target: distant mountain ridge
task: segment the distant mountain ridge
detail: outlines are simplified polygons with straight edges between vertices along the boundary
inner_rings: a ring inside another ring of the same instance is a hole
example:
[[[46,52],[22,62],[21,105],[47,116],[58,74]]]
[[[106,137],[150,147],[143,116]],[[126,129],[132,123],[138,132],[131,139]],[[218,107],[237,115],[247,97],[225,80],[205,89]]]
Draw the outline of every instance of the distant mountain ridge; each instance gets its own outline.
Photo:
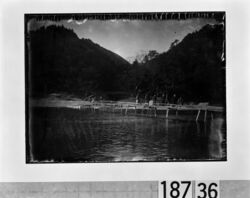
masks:
[[[155,50],[142,50],[138,52],[135,56],[131,56],[127,58],[126,58],[128,62],[132,63],[131,64],[135,61],[136,61],[141,64],[143,64],[150,60],[154,58],[158,55],[160,54]]]

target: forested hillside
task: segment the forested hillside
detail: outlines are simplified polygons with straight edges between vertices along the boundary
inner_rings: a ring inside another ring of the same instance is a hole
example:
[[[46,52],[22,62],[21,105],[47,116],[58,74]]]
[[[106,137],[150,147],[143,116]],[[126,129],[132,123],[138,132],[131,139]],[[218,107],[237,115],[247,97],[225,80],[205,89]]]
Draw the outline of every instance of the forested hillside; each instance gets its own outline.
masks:
[[[105,92],[128,92],[124,86],[127,70],[130,65],[126,60],[114,53],[102,47],[88,39],[79,39],[73,31],[60,26],[50,26],[46,28],[43,27],[30,33],[30,75],[31,85],[30,94],[33,96],[43,96],[50,93],[64,92],[81,96],[85,96],[99,93],[101,96]]]
[[[176,95],[176,98],[181,97],[187,102],[198,102],[205,101],[216,104],[222,104],[225,100],[225,70],[224,51],[223,47],[224,43],[224,33],[222,25],[206,25],[199,31],[187,35],[182,41],[172,45],[168,51],[159,55],[155,58],[143,64],[134,63],[133,72],[135,84],[140,95],[158,95],[166,97],[170,102],[173,95]]]

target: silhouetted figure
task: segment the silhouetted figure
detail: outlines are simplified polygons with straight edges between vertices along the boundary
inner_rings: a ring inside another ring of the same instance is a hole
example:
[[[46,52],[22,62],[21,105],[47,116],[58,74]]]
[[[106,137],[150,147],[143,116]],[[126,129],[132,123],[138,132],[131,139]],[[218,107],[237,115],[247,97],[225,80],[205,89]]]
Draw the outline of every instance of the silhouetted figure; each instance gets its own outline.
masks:
[[[157,98],[156,94],[155,93],[153,96],[153,100],[156,104]]]
[[[152,99],[150,100],[149,101],[149,107],[152,107],[154,103],[154,100]]]
[[[167,92],[165,95],[165,101],[164,101],[167,105],[169,103],[168,96]]]
[[[180,96],[177,101],[178,106],[179,105],[183,105],[183,98]]]
[[[165,101],[165,94],[163,92],[161,98],[161,103],[164,103]]]
[[[139,102],[139,93],[137,93],[136,98],[136,104],[140,103]]]
[[[174,104],[176,103],[176,94],[173,94],[171,102]]]

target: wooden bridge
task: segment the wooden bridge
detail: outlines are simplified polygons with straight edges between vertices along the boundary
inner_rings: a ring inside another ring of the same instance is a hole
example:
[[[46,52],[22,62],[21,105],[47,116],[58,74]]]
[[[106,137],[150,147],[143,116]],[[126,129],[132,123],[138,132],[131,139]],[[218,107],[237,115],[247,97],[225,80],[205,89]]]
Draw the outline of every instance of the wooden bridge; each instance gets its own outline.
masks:
[[[88,109],[94,112],[99,111],[103,111],[116,113],[120,113],[125,115],[133,113],[133,114],[140,115],[148,116],[169,118],[169,114],[174,115],[175,118],[178,118],[179,113],[185,112],[186,113],[190,112],[195,113],[195,121],[201,120],[201,116],[203,121],[207,121],[209,112],[209,118],[213,119],[214,115],[223,113],[224,109],[223,107],[211,106],[207,103],[200,103],[196,105],[187,105],[167,104],[157,103],[153,105],[149,105],[149,103],[124,102],[118,101],[119,102],[113,101],[99,101],[93,102],[80,100],[56,100],[40,99],[42,100],[31,101],[31,106],[55,107],[63,107],[76,109],[80,110],[84,110]]]
[[[213,113],[222,113],[223,111],[223,107],[211,106],[208,105],[208,103],[200,103],[196,105],[186,105],[166,104],[157,104],[149,106],[148,103],[142,104],[138,104],[131,102],[119,102],[115,103],[106,103],[102,104],[98,103],[94,103],[92,107],[94,111],[98,109],[99,110],[103,110],[108,109],[114,112],[120,111],[122,113],[124,112],[125,116],[128,112],[130,110],[134,111],[134,114],[137,114],[137,112],[140,112],[140,114],[146,114],[153,113],[153,116],[156,117],[158,116],[158,112],[161,111],[161,112],[165,112],[165,118],[169,117],[170,110],[171,111],[175,112],[175,116],[177,117],[179,112],[181,112],[186,111],[184,112],[193,111],[197,111],[197,113],[195,119],[197,122],[202,112],[204,113],[204,121],[206,121],[208,112],[211,113],[211,119],[213,119]]]

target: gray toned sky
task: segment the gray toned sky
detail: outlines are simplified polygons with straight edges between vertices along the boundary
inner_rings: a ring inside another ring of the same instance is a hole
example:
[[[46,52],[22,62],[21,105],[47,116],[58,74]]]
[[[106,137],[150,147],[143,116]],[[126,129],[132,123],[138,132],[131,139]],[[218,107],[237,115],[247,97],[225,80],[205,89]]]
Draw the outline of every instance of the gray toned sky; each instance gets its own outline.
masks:
[[[133,57],[141,51],[153,50],[157,50],[159,52],[163,52],[168,50],[171,44],[175,39],[182,40],[187,34],[198,30],[202,27],[207,24],[213,24],[217,23],[214,19],[210,19],[196,18],[198,19],[178,20],[162,20],[157,21],[135,20],[108,20],[104,21],[98,20],[86,20],[80,21],[70,20],[57,22],[47,21],[39,21],[41,22],[31,21],[30,24],[30,29],[37,29],[38,27],[51,25],[53,24],[62,25],[68,28],[73,29],[79,38],[88,38],[97,43],[103,47],[108,49],[118,54],[124,58]]]

